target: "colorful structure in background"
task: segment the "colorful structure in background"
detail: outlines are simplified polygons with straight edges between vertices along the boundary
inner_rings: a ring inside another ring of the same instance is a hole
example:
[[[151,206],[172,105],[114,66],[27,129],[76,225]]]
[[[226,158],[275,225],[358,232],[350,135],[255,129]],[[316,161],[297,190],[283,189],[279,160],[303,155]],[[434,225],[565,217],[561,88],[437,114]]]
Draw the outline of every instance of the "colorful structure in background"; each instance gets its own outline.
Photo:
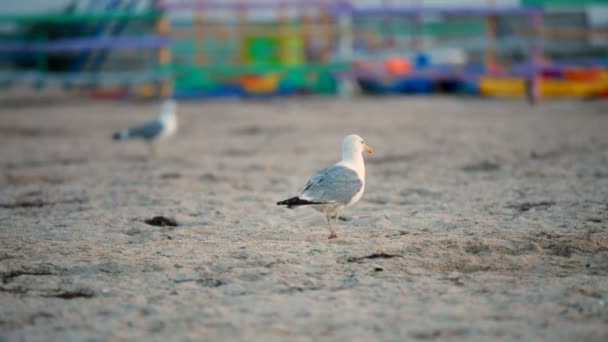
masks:
[[[522,0],[522,6],[538,10],[530,18],[528,27],[515,24],[511,30],[531,41],[531,57],[527,66],[519,65],[510,69],[511,73],[504,75],[486,75],[479,80],[479,89],[481,94],[493,96],[520,96],[524,93],[536,93],[536,97],[566,97],[585,98],[606,96],[608,92],[608,73],[606,69],[608,61],[608,33],[604,28],[608,22],[608,1],[604,0]]]
[[[355,85],[365,94],[446,92],[487,96],[586,97],[608,95],[608,31],[608,13],[593,9],[577,12],[571,9],[582,4],[599,3],[608,11],[608,0],[559,0],[559,4],[570,4],[565,14],[560,14],[549,0],[470,0],[467,6],[427,0],[381,0],[374,6],[354,0],[90,0],[74,2],[62,13],[26,15],[0,15],[0,21],[18,27],[11,36],[0,36],[0,83],[30,82],[38,86],[55,82],[70,88],[86,88],[95,96],[171,96],[185,98],[202,98],[224,96],[260,96],[311,93],[333,94],[346,92]],[[589,26],[595,20],[600,26]]]
[[[440,90],[450,92],[480,94],[486,96],[525,96],[527,81],[540,97],[587,97],[596,95],[608,89],[606,66],[607,58],[579,58],[568,61],[553,61],[549,58],[553,53],[547,49],[549,38],[556,39],[562,44],[567,37],[558,35],[564,30],[579,35],[592,35],[595,31],[583,26],[566,27],[562,25],[555,27],[547,26],[544,20],[545,8],[537,6],[497,6],[494,1],[487,1],[485,6],[471,7],[441,7],[425,6],[423,0],[407,6],[392,5],[397,2],[385,0],[381,6],[358,8],[340,8],[352,17],[355,40],[354,62],[351,77],[364,92],[374,94],[397,93],[428,93]],[[399,59],[412,65],[411,70],[395,67]]]
[[[117,97],[132,95],[141,96],[167,96],[170,92],[171,71],[169,67],[168,53],[169,39],[164,35],[163,26],[168,27],[163,13],[139,0],[92,0],[87,1],[73,1],[62,12],[6,15],[0,15],[0,22],[11,29],[0,36],[0,83],[6,86],[19,82],[30,83],[39,88],[52,84],[59,84],[67,89],[84,90],[94,96]]]
[[[349,62],[334,58],[333,53],[336,34],[329,2],[319,0],[271,2],[229,0],[225,1],[164,1],[161,6],[174,17],[172,31],[173,68],[175,79],[175,96],[180,97],[200,97],[234,95],[248,96],[303,93],[335,93],[337,86],[334,73],[348,69]]]
[[[545,52],[548,38],[566,39],[560,33],[589,34],[590,29],[577,24],[572,27],[550,27],[545,25],[543,4],[502,6],[491,0],[475,7],[454,6],[440,7],[425,4],[423,0],[408,1],[384,0],[380,6],[364,6],[355,1],[299,1],[222,1],[166,0],[160,6],[174,16],[172,31],[176,96],[199,97],[233,95],[256,95],[306,93],[337,93],[345,83],[355,84],[365,93],[428,93],[438,91],[499,96],[524,96],[526,83],[529,79],[538,96],[566,96],[585,97],[602,92],[607,87],[603,60],[552,63]],[[568,76],[581,73],[592,74],[584,81]]]
[[[390,2],[384,1],[382,6],[361,8],[346,9],[352,16],[355,35],[355,64],[352,77],[366,93],[427,93],[439,90],[453,92],[477,92],[478,78],[486,74],[502,73],[504,69],[498,59],[498,46],[514,50],[526,59],[530,59],[531,43],[522,44],[522,41],[510,42],[498,36],[496,18],[500,16],[508,16],[519,19],[534,15],[539,10],[516,7],[504,7],[488,6],[480,8],[448,7],[450,8],[426,7],[419,0],[415,6],[395,6]],[[409,72],[397,74],[391,66],[399,59],[412,65]],[[435,18],[431,22],[422,18]]]

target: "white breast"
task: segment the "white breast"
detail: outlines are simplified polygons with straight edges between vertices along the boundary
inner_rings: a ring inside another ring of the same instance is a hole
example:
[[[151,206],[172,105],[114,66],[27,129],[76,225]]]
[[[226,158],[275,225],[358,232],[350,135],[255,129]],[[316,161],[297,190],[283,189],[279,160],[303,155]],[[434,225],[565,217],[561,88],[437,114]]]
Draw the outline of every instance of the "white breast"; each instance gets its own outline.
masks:
[[[343,161],[337,164],[350,168],[355,171],[359,177],[362,183],[361,189],[359,191],[351,200],[345,207],[347,208],[352,206],[358,202],[361,198],[364,192],[365,186],[365,170],[362,158],[360,163],[354,163]]]
[[[175,114],[169,116],[164,119],[164,128],[157,140],[164,140],[172,136],[176,133],[177,129],[177,118]]]
[[[363,194],[365,186],[365,182],[363,178],[363,183],[361,188],[360,190],[351,200],[346,206],[347,208],[350,207],[358,202],[361,198]]]

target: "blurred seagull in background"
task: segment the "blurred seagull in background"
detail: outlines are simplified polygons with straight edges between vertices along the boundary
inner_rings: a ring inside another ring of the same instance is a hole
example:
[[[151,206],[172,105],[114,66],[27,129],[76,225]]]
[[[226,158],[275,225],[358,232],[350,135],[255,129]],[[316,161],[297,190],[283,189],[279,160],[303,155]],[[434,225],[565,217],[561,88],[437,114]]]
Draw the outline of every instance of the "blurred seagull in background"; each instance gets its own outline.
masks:
[[[303,206],[308,206],[324,214],[330,230],[329,239],[337,238],[334,223],[344,209],[350,207],[359,201],[364,191],[365,185],[365,167],[362,152],[372,153],[373,151],[360,136],[353,134],[344,138],[342,145],[342,160],[334,165],[318,172],[310,178],[299,195],[279,202],[276,205],[284,205],[288,208]]]
[[[177,130],[177,116],[176,109],[177,105],[174,99],[167,99],[162,104],[159,116],[140,125],[114,133],[112,137],[115,140],[142,139],[149,144],[151,155],[156,156],[157,154],[157,144],[162,141],[174,135]]]

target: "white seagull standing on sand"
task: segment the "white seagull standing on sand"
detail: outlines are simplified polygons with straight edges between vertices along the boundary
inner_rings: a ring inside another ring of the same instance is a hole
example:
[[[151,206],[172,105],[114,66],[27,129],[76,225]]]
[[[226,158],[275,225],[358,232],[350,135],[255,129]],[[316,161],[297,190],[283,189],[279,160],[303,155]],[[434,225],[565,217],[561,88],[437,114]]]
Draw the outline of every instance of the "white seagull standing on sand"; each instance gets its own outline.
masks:
[[[338,238],[332,220],[337,220],[342,211],[358,202],[362,196],[365,186],[365,167],[362,152],[372,153],[373,151],[360,136],[353,134],[344,138],[342,145],[342,161],[318,172],[310,178],[298,196],[278,202],[277,205],[285,205],[289,208],[304,206],[309,206],[325,215],[330,231],[329,239]]]
[[[143,139],[149,144],[152,156],[157,154],[157,144],[162,141],[174,135],[177,130],[177,116],[176,111],[177,103],[172,99],[168,99],[163,102],[159,116],[138,126],[137,126],[117,132],[113,134],[113,140]]]

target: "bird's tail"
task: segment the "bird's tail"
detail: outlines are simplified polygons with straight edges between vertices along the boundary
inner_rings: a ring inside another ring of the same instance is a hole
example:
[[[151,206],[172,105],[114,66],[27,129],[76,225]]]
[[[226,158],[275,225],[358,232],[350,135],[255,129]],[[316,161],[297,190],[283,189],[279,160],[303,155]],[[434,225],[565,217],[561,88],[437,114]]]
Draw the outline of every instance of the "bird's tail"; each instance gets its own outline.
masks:
[[[281,201],[277,202],[277,205],[285,205],[288,207],[286,208],[291,208],[295,206],[309,205],[322,204],[321,202],[317,202],[305,200],[300,198],[297,196]]]
[[[115,140],[125,140],[129,139],[130,135],[128,130],[122,130],[124,131],[117,132],[112,135],[112,139]]]

